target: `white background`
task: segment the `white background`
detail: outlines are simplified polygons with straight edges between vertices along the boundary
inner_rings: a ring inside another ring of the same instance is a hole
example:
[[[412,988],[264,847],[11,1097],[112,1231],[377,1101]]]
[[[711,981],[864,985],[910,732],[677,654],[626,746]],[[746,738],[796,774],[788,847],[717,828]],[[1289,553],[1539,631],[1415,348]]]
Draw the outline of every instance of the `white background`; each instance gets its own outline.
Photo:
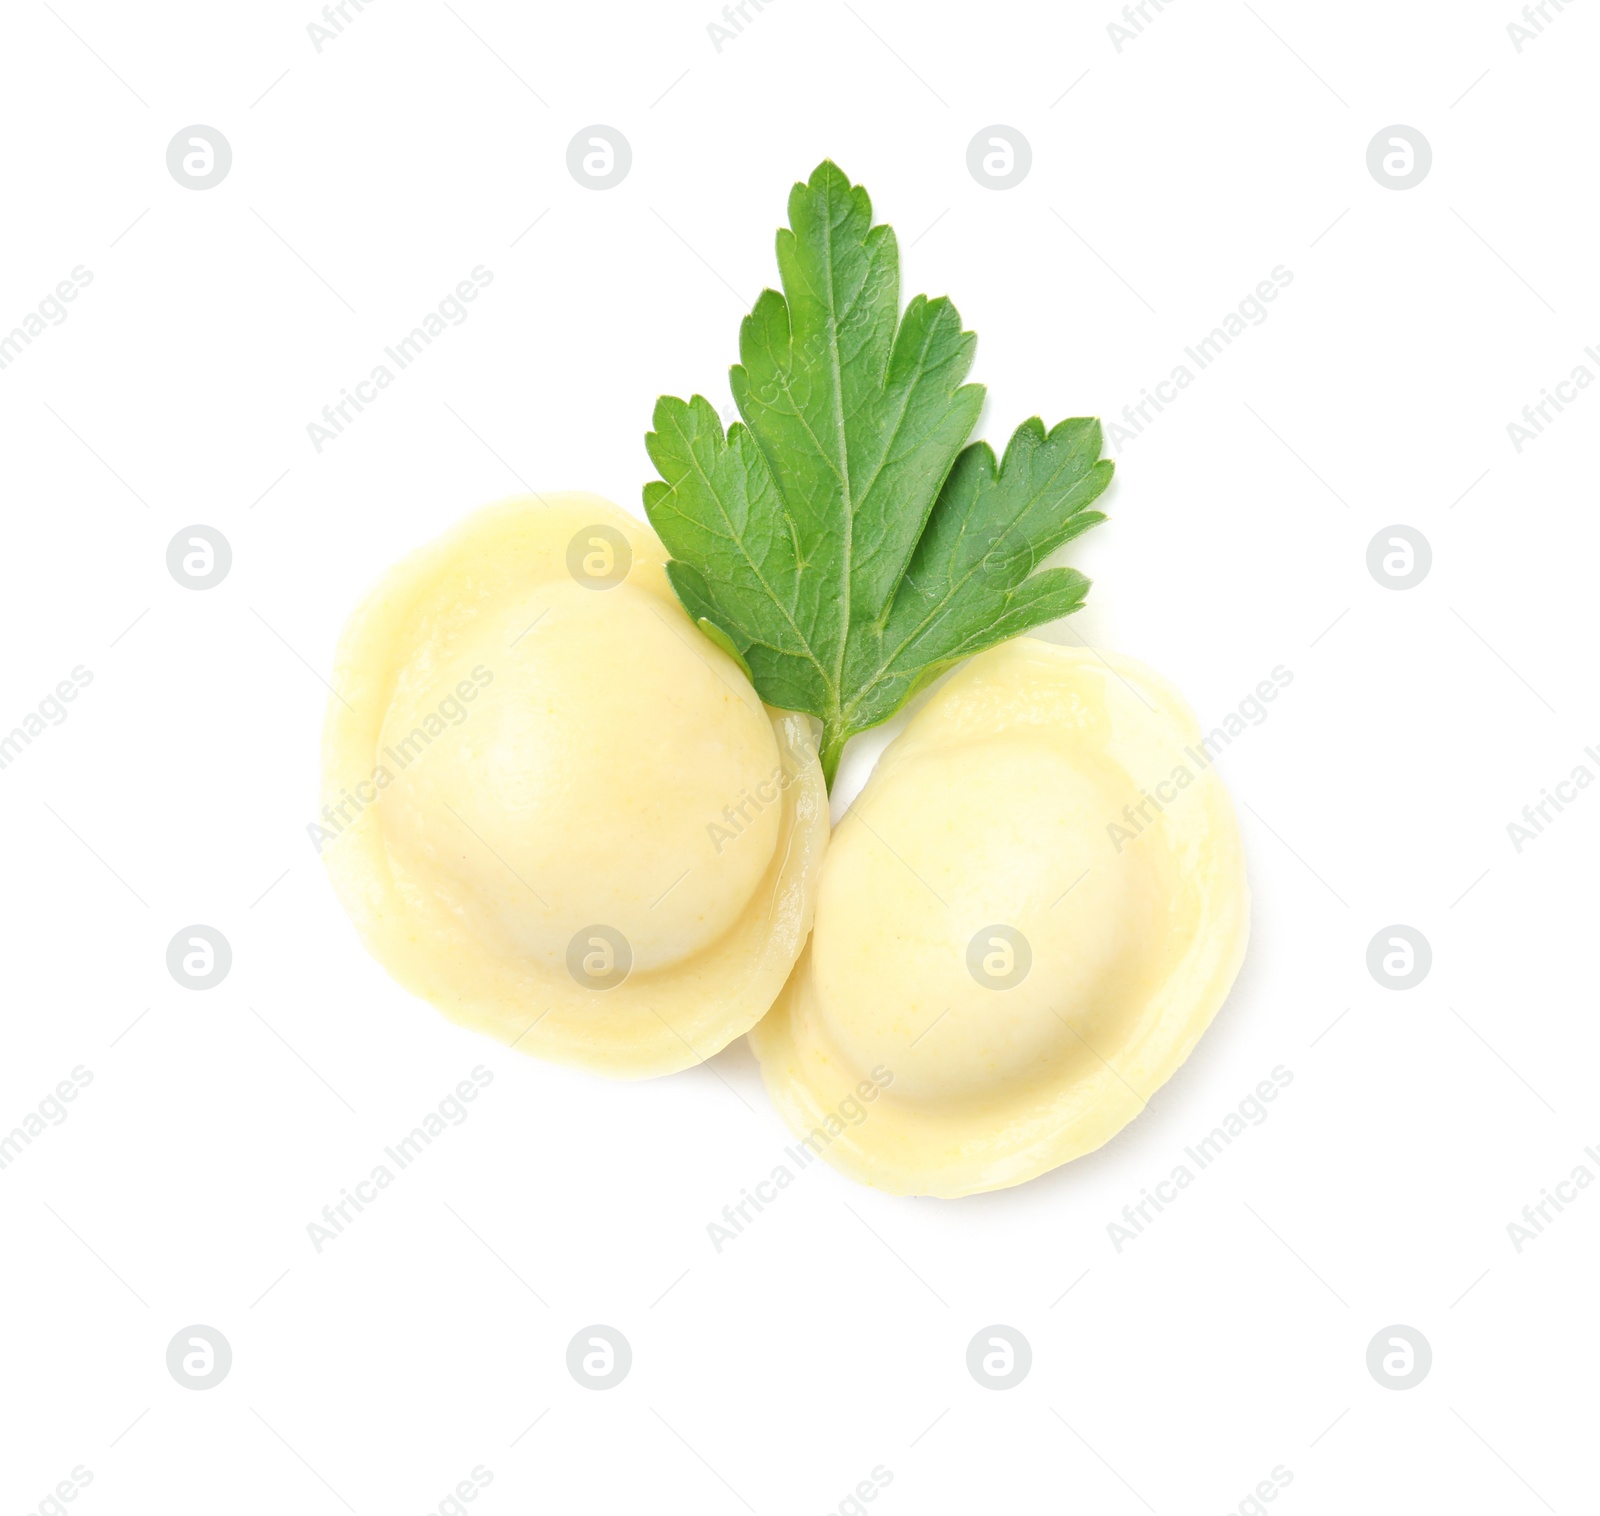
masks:
[[[476,1465],[493,1474],[471,1511],[827,1513],[878,1465],[894,1474],[871,1511],[1232,1512],[1277,1465],[1294,1474],[1274,1512],[1593,1510],[1596,1190],[1516,1253],[1506,1227],[1600,1142],[1592,942],[1600,792],[1589,790],[1518,855],[1505,828],[1600,741],[1593,671],[1594,391],[1518,454],[1505,427],[1600,342],[1593,288],[1596,11],[1571,5],[1518,53],[1512,3],[1174,2],[1117,52],[1113,6],[777,0],[717,52],[711,0],[535,8],[488,0],[375,0],[318,53],[311,6],[12,1],[5,10],[0,331],[83,264],[94,281],[0,376],[6,546],[0,729],[10,729],[78,664],[94,682],[0,777],[7,921],[0,1130],[10,1130],[79,1064],[94,1081],[0,1176],[0,1504],[30,1512],[79,1464],[92,1473],[74,1512],[435,1512]],[[1236,991],[1189,1064],[1108,1149],[1017,1190],[955,1203],[889,1198],[816,1167],[719,1256],[705,1227],[776,1161],[786,1140],[742,1041],[696,1072],[625,1086],[540,1064],[455,1028],[393,985],[361,949],[310,847],[326,671],[343,618],[387,565],[481,504],[528,487],[594,489],[638,512],[653,399],[699,389],[723,406],[742,308],[769,281],[788,185],[832,154],[901,234],[904,292],[950,293],[975,332],[991,439],[1032,413],[1116,417],[1279,264],[1293,284],[1120,458],[1109,521],[1074,552],[1096,587],[1071,632],[1155,665],[1215,724],[1280,663],[1294,682],[1220,765],[1239,803],[1254,892],[1254,943]],[[318,1255],[306,1227],[478,1063],[495,1076],[469,1117]],[[306,426],[480,263],[494,278],[469,315],[319,455]],[[1294,1078],[1269,1115],[1120,1254],[1106,1226],[1280,1063]],[[235,965],[218,989],[188,992],[165,969],[167,941],[195,921],[227,935]],[[565,1345],[593,1321],[627,1334],[633,1373],[605,1394],[573,1382]],[[1369,539],[1394,522],[1426,534],[1434,568],[1414,590],[1385,589],[1365,567]],[[1029,1337],[1032,1374],[1001,1394],[968,1376],[966,1344],[992,1322]],[[166,1343],[191,1322],[226,1334],[232,1373],[202,1394],[168,1376]],[[1392,922],[1427,935],[1433,971],[1403,994],[1368,975],[1367,942]],[[603,194],[568,175],[567,142],[593,122],[626,134],[633,170]],[[230,577],[197,593],[167,573],[167,542],[195,522],[232,542]],[[1398,1322],[1432,1342],[1429,1378],[1398,1393],[1367,1373],[1368,1340]],[[193,122],[227,135],[232,172],[204,193],[173,181],[166,144]],[[996,122],[1028,137],[1032,173],[1003,193],[968,175],[967,142]],[[1368,174],[1367,143],[1393,122],[1427,135],[1433,171],[1402,193]]]

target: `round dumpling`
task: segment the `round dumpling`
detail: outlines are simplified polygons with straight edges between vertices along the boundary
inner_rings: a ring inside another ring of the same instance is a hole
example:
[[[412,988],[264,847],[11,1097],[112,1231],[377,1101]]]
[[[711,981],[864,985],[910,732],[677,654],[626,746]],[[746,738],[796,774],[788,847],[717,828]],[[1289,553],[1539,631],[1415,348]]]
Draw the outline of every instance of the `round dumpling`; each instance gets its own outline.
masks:
[[[943,686],[890,745],[832,838],[822,871],[813,936],[778,1004],[751,1035],[769,1090],[791,1128],[834,1167],[888,1192],[952,1197],[1019,1184],[1100,1146],[1131,1120],[1186,1057],[1224,1000],[1242,961],[1248,930],[1248,895],[1233,809],[1182,696],[1154,673],[1132,662],[1023,637],[975,657]]]
[[[371,952],[399,982],[457,1021],[538,1056],[628,1078],[668,1073],[708,1058],[751,1027],[772,1004],[806,940],[828,827],[826,792],[807,718],[764,708],[741,667],[700,632],[680,606],[665,576],[666,550],[647,527],[595,495],[561,494],[489,507],[394,569],[352,618],[341,643],[324,736],[324,856],[336,888]]]

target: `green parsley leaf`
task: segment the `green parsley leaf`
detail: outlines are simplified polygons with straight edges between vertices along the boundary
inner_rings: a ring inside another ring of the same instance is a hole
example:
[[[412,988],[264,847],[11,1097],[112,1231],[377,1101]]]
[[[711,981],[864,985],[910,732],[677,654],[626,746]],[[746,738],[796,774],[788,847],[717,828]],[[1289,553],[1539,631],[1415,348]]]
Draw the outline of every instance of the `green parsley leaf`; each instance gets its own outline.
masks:
[[[777,232],[777,255],[784,293],[764,290],[740,328],[740,358],[729,377],[742,420],[725,431],[708,399],[661,397],[645,444],[661,478],[645,486],[645,512],[671,554],[667,573],[680,600],[705,633],[744,665],[763,701],[822,721],[821,763],[830,787],[847,738],[889,718],[919,689],[955,662],[1081,607],[1090,583],[1073,569],[1033,570],[1049,553],[1105,518],[1089,507],[1111,481],[1098,421],[1073,418],[1047,431],[1037,417],[1018,427],[999,466],[988,443],[967,444],[983,401],[983,386],[964,383],[976,345],[949,299],[917,296],[900,312],[897,242],[890,226],[873,224],[868,194],[827,160],[789,195],[790,227]]]

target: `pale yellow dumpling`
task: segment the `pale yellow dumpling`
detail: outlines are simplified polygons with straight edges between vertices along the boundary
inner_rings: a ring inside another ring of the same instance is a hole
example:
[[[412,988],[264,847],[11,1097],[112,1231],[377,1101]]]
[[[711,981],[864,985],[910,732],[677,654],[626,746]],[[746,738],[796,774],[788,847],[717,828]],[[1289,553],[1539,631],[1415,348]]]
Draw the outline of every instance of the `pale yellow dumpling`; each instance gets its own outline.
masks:
[[[1184,1059],[1223,1001],[1243,959],[1249,902],[1233,810],[1181,695],[1134,662],[1023,638],[983,653],[953,675],[890,746],[832,838],[823,868],[812,940],[775,1010],[750,1034],[770,1091],[789,1124],[838,1169],[889,1192],[956,1196],[1018,1184],[1101,1145],[1131,1120]]]
[[[806,939],[827,827],[826,795],[808,720],[764,708],[741,668],[700,633],[682,610],[665,577],[666,551],[648,528],[597,496],[567,494],[517,500],[483,511],[394,569],[352,619],[341,644],[325,734],[326,861],[336,887],[371,951],[400,982],[458,1021],[540,1056],[630,1078],[670,1072],[707,1058],[749,1028],[771,1005]]]

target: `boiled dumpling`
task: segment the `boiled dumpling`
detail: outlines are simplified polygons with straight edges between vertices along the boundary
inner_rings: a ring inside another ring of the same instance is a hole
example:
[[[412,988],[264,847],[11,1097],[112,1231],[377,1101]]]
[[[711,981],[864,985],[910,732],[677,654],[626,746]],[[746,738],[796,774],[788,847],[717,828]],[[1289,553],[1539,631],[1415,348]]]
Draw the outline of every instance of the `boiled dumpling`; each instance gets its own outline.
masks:
[[[741,667],[696,629],[665,578],[666,552],[649,528],[595,495],[566,494],[516,500],[483,511],[394,569],[352,618],[341,643],[325,731],[322,849],[335,886],[370,950],[396,980],[455,1020],[538,1056],[628,1078],[662,1074],[704,1060],[751,1027],[772,1004],[806,940],[828,827],[825,789],[807,719],[764,708]]]
[[[894,1193],[956,1196],[1018,1184],[1100,1146],[1125,1125],[1184,1060],[1223,1002],[1242,961],[1248,926],[1247,890],[1234,812],[1182,696],[1154,673],[1128,660],[1024,638],[988,650],[958,670],[890,745],[832,838],[822,871],[813,937],[779,1003],[751,1035],[768,1088],[788,1123],[821,1156],[851,1176]]]

